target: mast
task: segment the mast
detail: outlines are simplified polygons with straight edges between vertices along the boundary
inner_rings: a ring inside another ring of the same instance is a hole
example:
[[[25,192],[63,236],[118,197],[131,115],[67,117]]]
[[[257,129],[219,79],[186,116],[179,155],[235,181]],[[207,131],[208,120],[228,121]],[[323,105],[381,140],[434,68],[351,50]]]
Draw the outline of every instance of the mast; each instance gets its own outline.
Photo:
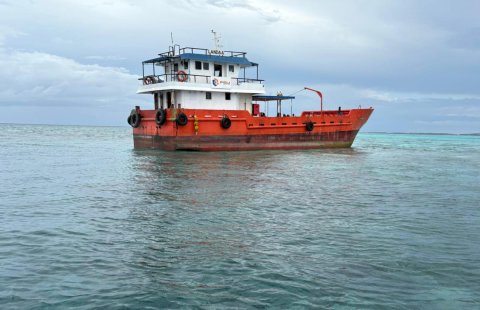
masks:
[[[212,30],[211,31],[213,35],[214,47],[215,52],[216,51],[218,51],[222,50],[223,46],[220,43],[221,36],[216,31]]]

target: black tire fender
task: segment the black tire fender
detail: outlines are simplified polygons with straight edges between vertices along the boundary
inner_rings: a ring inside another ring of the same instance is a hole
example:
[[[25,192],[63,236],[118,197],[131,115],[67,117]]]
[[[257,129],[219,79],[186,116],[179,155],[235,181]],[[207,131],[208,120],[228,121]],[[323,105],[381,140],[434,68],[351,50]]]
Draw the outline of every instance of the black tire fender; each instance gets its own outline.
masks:
[[[156,111],[155,120],[156,124],[159,125],[163,125],[165,123],[166,119],[166,110],[159,109]]]
[[[312,121],[308,121],[305,126],[307,131],[309,131],[309,132],[313,130],[314,128],[314,123]]]
[[[132,110],[132,111],[129,117],[130,121],[131,122],[129,122],[132,127],[135,128],[139,127],[141,120],[141,116],[138,112],[137,110]]]
[[[181,112],[177,115],[176,120],[177,125],[181,126],[185,126],[188,122],[188,118],[186,114],[182,112]]]
[[[220,123],[221,127],[225,129],[227,129],[231,127],[231,120],[226,116],[225,116],[221,119]]]

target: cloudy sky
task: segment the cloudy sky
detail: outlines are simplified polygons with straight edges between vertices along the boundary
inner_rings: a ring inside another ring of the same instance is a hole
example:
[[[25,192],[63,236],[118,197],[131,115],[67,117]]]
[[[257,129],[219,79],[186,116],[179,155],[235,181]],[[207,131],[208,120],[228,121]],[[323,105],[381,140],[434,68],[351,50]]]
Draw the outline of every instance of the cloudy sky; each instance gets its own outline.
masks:
[[[247,51],[249,60],[260,63],[260,74],[267,82],[267,92],[274,94],[279,90],[288,95],[306,86],[323,90],[326,108],[371,106],[376,109],[364,131],[480,133],[480,1],[385,0],[351,1],[195,0],[162,1],[158,0],[85,0],[79,1],[57,0],[0,0],[0,123],[35,123],[127,126],[125,118],[134,105],[152,108],[150,96],[135,94],[142,61],[169,49],[171,31],[176,42],[182,46],[212,47],[211,28],[221,33],[223,49]],[[314,93],[301,92],[297,95],[296,112],[318,106],[318,99]]]

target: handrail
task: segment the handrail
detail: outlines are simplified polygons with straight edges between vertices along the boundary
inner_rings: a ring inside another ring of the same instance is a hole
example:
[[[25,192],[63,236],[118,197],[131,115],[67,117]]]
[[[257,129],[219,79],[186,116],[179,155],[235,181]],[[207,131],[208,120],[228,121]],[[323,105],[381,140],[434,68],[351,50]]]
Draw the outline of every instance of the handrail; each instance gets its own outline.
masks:
[[[257,83],[261,84],[266,80],[261,79],[245,78],[238,78],[232,77],[233,80],[237,80],[237,85],[239,85],[241,83],[253,83],[257,82]]]
[[[138,78],[139,81],[142,80],[144,85],[154,84],[167,82],[178,81],[178,73],[168,73],[170,74],[148,75]],[[217,78],[214,76],[202,75],[190,74],[186,74],[186,80],[179,82],[202,83],[210,83],[211,78]],[[236,80],[236,84],[239,85],[242,83],[257,83],[262,84],[265,80],[258,79],[244,78],[240,78],[232,77],[231,80]]]
[[[210,49],[193,47],[183,47],[178,50],[178,55],[175,55],[175,52],[171,50],[166,52],[161,53],[157,54],[160,56],[164,56],[171,57],[180,55],[188,52],[193,53],[198,52],[202,54],[209,55],[209,53]],[[223,51],[223,55],[221,56],[240,57],[245,58],[246,54],[246,52],[234,51]]]
[[[167,82],[178,81],[178,76],[177,72],[172,74],[148,75],[143,77],[144,78],[138,78],[138,80],[143,80],[143,84],[145,85],[161,83]],[[198,82],[209,83],[210,83],[211,76],[203,75],[186,74],[187,78],[185,81],[180,81],[183,82],[190,82],[197,83],[197,78],[202,80],[198,81]],[[148,78],[150,78],[151,83],[147,83]]]

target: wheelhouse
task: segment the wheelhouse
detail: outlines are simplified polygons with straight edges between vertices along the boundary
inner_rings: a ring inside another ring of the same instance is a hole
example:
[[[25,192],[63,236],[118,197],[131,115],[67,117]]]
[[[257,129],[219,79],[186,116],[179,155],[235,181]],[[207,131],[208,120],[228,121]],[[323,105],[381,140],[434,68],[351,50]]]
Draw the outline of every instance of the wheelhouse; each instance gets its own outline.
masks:
[[[258,64],[248,60],[245,52],[211,50],[207,49],[190,47],[181,48],[176,45],[170,47],[169,51],[162,53],[157,57],[142,62],[142,84],[137,93],[154,95],[155,108],[182,108],[205,109],[252,110],[252,96],[265,93],[264,80],[259,79]]]

